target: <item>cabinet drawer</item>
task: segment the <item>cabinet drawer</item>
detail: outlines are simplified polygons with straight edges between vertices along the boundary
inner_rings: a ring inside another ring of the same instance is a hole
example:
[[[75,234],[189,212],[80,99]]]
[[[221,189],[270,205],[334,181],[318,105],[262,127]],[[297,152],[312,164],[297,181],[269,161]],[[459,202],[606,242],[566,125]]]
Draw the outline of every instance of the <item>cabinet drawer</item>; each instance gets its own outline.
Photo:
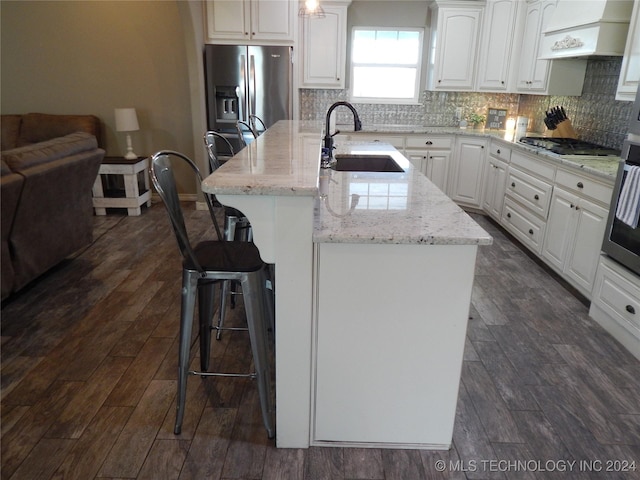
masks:
[[[490,155],[496,158],[504,161],[509,163],[511,158],[511,148],[503,144],[492,141],[490,145]]]
[[[505,198],[505,202],[503,211],[502,224],[517,238],[526,246],[539,255],[541,251],[546,223],[541,220],[515,203],[509,198]]]
[[[452,149],[452,137],[448,136],[410,135],[406,137],[406,148],[435,149]]]
[[[552,191],[552,185],[530,175],[515,168],[510,168],[507,183],[507,193],[522,203],[535,213],[546,219],[548,214]]]
[[[556,183],[570,190],[591,198],[604,204],[609,205],[611,201],[612,193],[612,187],[595,181],[578,174],[560,169],[557,170],[556,177]]]
[[[541,177],[551,181],[554,180],[556,168],[548,163],[514,151],[511,156],[511,163]]]
[[[601,258],[595,285],[593,301],[619,324],[625,328],[636,337],[640,339],[640,280],[634,279],[625,270],[623,275],[616,270],[622,267],[615,266],[616,271],[610,266],[611,261],[605,258]]]

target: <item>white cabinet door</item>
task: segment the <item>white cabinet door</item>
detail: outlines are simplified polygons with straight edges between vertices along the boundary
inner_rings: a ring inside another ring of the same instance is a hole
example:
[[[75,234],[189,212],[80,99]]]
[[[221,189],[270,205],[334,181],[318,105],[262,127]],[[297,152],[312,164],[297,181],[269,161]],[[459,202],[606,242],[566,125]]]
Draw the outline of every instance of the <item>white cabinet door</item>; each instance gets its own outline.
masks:
[[[457,140],[455,153],[452,164],[452,173],[449,188],[450,197],[455,201],[465,205],[479,207],[481,206],[483,180],[485,167],[487,146],[487,140],[480,138],[469,138],[459,137]]]
[[[441,190],[446,193],[447,189],[448,174],[450,159],[450,151],[431,151],[428,156],[427,163],[426,176]]]
[[[519,0],[489,0],[485,10],[482,33],[478,71],[478,90],[485,91],[506,91],[509,86],[509,77],[512,55]]]
[[[625,50],[622,63],[616,96],[616,100],[630,101],[634,102],[640,79],[640,1],[635,1],[634,3]]]
[[[441,190],[446,193],[450,155],[451,151],[442,151],[435,150],[431,151],[408,151],[407,154],[410,161],[418,169]]]
[[[303,65],[302,88],[344,88],[346,39],[346,28],[347,6],[324,6],[325,17],[308,17],[303,20],[303,48],[304,54],[302,60]]]
[[[474,89],[477,49],[483,7],[472,7],[440,6],[437,10],[437,22],[432,30],[436,47],[434,66],[430,76],[433,90],[442,90],[470,91]]]
[[[428,152],[413,151],[407,153],[408,158],[413,165],[417,169],[427,177],[427,164]]]
[[[596,274],[597,266],[606,224],[608,212],[606,208],[601,207],[585,199],[555,186],[541,255],[585,295],[590,297]]]
[[[207,36],[209,40],[235,40],[241,42],[246,41],[249,35],[250,19],[250,5],[244,1],[230,0],[208,0],[205,5],[206,10],[207,32]]]
[[[207,39],[212,42],[221,43],[229,43],[233,42],[244,44],[250,42],[258,44],[272,43],[281,44],[291,44],[294,39],[294,28],[297,4],[286,0],[209,0],[205,2],[207,29]]]
[[[578,197],[560,189],[556,188],[553,193],[547,223],[547,229],[542,250],[542,254],[545,259],[559,270],[562,271],[567,257],[567,251],[575,235],[575,225],[576,219],[574,214],[578,201]]]
[[[482,208],[493,218],[499,221],[501,220],[506,187],[507,171],[507,164],[500,160],[490,157],[487,166],[486,179],[484,183],[485,188],[483,198],[484,198]]]
[[[518,90],[527,91],[542,91],[546,89],[549,60],[538,60],[538,54],[542,32],[555,7],[555,1],[536,1],[528,5],[525,17],[523,39],[519,65],[517,85]]]
[[[577,285],[582,287],[584,291],[590,293],[594,284],[600,252],[608,215],[608,210],[582,198],[578,204],[576,212],[577,220],[574,239],[570,249],[570,253],[565,270],[568,277],[574,280]]]
[[[516,93],[522,93],[552,95],[566,95],[577,96],[581,95],[585,76],[587,59],[539,60],[542,35],[556,7],[557,0],[537,0],[529,3],[523,14],[521,31],[522,37],[520,52],[514,54],[519,60],[516,72]]]

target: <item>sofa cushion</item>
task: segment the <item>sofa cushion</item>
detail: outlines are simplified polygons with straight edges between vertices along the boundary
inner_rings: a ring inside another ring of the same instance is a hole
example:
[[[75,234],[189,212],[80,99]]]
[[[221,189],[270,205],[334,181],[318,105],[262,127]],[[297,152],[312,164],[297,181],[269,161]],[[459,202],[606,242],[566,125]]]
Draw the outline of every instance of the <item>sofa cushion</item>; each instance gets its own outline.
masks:
[[[0,128],[1,132],[0,147],[0,151],[12,149],[17,147],[20,130],[21,119],[21,115],[2,115],[0,119]]]
[[[36,113],[22,114],[22,122],[20,128],[20,134],[18,140],[18,146],[22,146],[40,142],[67,135],[71,133],[80,131],[88,133],[99,139],[100,137],[100,123],[97,117],[90,115],[60,115]]]
[[[1,158],[9,167],[13,172],[20,172],[28,168],[44,163],[48,163],[61,158],[85,151],[92,150],[97,148],[97,140],[93,135],[82,132],[77,132],[65,136],[41,142],[37,144],[25,146],[2,152]]]
[[[3,158],[0,162],[0,175],[2,176],[7,175],[13,173]]]

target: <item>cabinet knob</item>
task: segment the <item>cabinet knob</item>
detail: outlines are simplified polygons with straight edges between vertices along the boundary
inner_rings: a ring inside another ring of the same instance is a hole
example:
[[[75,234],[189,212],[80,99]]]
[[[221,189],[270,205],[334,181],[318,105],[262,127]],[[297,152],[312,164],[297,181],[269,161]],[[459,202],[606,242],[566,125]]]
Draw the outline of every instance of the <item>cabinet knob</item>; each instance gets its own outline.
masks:
[[[506,83],[503,81],[501,81],[501,84],[503,85]]]
[[[574,204],[570,204],[570,208],[573,209],[575,208],[575,205]]]
[[[534,199],[537,200],[539,200],[539,196],[537,193],[535,196],[534,194]]]
[[[531,229],[528,230],[529,234],[533,235],[534,231]]]
[[[501,154],[501,150],[499,149],[497,149],[497,154]]]
[[[511,185],[512,188],[515,188],[516,184],[515,186],[515,182],[512,182]]]
[[[426,145],[433,145],[433,142],[428,140],[428,141],[425,142]]]
[[[577,188],[581,188],[580,189],[584,188],[584,186],[582,182],[578,182],[577,184]]]
[[[631,305],[626,305],[625,309],[628,313],[635,314],[635,308]]]
[[[511,218],[511,213],[507,213],[507,218]]]

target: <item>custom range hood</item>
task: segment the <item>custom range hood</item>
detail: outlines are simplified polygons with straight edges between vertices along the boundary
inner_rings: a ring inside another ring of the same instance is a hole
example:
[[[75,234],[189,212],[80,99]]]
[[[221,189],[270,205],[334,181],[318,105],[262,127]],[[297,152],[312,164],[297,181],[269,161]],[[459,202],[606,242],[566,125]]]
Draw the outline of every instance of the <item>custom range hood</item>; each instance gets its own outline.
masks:
[[[570,58],[592,56],[623,56],[625,45],[633,4],[633,0],[558,0],[557,5],[543,31],[539,53],[539,59],[549,59]]]

